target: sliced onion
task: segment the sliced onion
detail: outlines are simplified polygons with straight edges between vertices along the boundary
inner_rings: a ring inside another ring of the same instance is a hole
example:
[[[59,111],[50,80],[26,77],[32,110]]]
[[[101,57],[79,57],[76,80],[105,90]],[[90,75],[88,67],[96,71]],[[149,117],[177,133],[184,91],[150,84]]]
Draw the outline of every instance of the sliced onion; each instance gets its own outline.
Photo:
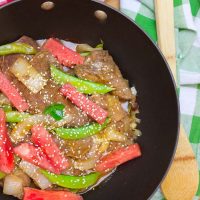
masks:
[[[124,111],[128,112],[129,110],[128,105],[129,107],[129,102],[127,101],[121,104],[121,105]]]
[[[102,141],[102,142],[99,148],[99,152],[102,153],[103,153],[108,149],[110,142],[109,140],[105,139],[103,140]]]
[[[10,135],[10,137],[13,143],[17,143],[23,140],[29,132],[33,125],[40,124],[47,125],[51,125],[55,123],[55,121],[51,116],[47,115],[39,114],[35,114],[37,115],[33,115],[25,119],[21,122],[16,125],[12,131]]]
[[[135,122],[132,122],[130,125],[131,129],[134,130],[136,129],[137,125]]]
[[[106,139],[110,141],[123,142],[127,140],[127,137],[118,131],[116,130],[112,127],[109,127],[105,129],[104,132],[104,137],[108,138]]]
[[[15,170],[13,174],[16,176],[17,176],[23,180],[23,186],[30,186],[31,182],[31,181],[30,177],[21,170],[19,169],[16,170],[16,172]]]
[[[62,40],[60,41],[64,44],[63,45],[69,48],[74,51],[76,51],[77,43],[75,43],[68,41]]]
[[[20,58],[17,59],[10,69],[10,70],[18,79],[20,81],[31,91],[34,93],[38,93],[47,83],[47,80],[39,73],[38,73],[34,67],[32,67],[25,58],[20,57]]]
[[[107,150],[107,149],[109,145],[109,140],[107,140],[107,138],[100,137],[99,135],[95,135],[93,136],[92,137],[93,141],[92,146],[90,150],[87,155],[88,158],[93,158],[98,156]]]
[[[46,189],[52,186],[51,182],[41,173],[39,168],[36,166],[28,162],[22,160],[19,165],[19,166],[28,176],[32,178],[37,185],[38,186],[42,189]]]
[[[139,137],[140,135],[141,137],[142,133],[140,130],[136,129],[135,128],[134,134]]]
[[[94,51],[94,48],[87,44],[78,44],[76,48],[76,50],[78,53],[89,52]]]
[[[41,39],[36,41],[37,43],[40,47],[45,43],[46,39]]]
[[[141,119],[135,118],[136,123],[138,123],[138,125],[141,121]]]
[[[92,141],[93,139],[92,145],[89,152],[88,151],[87,157],[90,158],[95,157],[98,151],[100,145],[102,141],[95,135],[93,136],[92,137]]]
[[[23,187],[24,189],[23,181],[20,177],[10,174],[12,175],[7,175],[5,178],[4,182],[3,193],[5,194],[14,196],[20,199],[22,199],[23,195]]]
[[[70,123],[72,119],[72,116],[68,114],[64,114],[66,115],[62,118],[64,119],[62,119],[58,121],[57,121],[50,126],[49,129],[51,129],[63,126]]]
[[[93,139],[93,143],[91,148],[87,155],[88,159],[86,160],[80,160],[74,161],[74,165],[75,169],[84,170],[88,170],[94,168],[95,165],[97,160],[98,160],[99,156],[107,150],[109,146],[109,140],[108,140],[105,138],[98,135],[96,135],[92,137]]]
[[[134,96],[138,95],[137,94],[137,91],[135,87],[133,87],[135,86],[131,87],[131,91]]]
[[[96,157],[85,160],[82,160],[74,161],[73,165],[74,163],[74,168],[77,169],[84,171],[84,170],[88,170],[94,168],[95,165],[97,160],[98,160],[98,159],[97,155]]]

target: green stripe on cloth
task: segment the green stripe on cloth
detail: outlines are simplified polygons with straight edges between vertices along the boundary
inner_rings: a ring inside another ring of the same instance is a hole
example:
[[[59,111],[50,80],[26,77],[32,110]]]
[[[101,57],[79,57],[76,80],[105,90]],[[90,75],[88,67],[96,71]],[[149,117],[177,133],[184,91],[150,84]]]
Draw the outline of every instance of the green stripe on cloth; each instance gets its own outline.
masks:
[[[189,49],[190,48],[190,51],[187,53],[185,50],[184,54],[186,54],[185,57],[185,59],[182,59],[181,64],[181,69],[183,69],[187,71],[193,72],[195,73],[200,72],[200,49],[197,47],[192,47],[192,48],[188,46],[190,45],[188,44],[186,44],[181,47],[181,48],[185,48],[186,50],[186,45],[188,45],[187,47],[188,51]],[[184,38],[187,39],[187,38],[186,34]],[[191,37],[193,37],[192,34]]]
[[[154,12],[150,9],[148,9],[150,8],[142,4],[140,7],[139,12],[141,15],[147,17],[149,19],[155,20],[155,16]]]
[[[200,117],[193,116],[192,121],[190,133],[189,137],[189,141],[192,143],[200,143]]]
[[[182,5],[182,0],[174,0],[174,7],[181,5]]]
[[[198,12],[200,5],[200,1],[198,0],[190,0],[191,9],[193,17],[194,16],[196,16]]]
[[[155,20],[150,19],[140,14],[137,14],[137,15],[135,19],[136,24],[142,28],[150,37],[155,43],[157,40],[157,35],[155,27],[156,27],[156,23]]]
[[[134,12],[126,9],[121,9],[121,11],[132,19],[136,20],[135,19],[135,18],[137,14],[137,13]]]

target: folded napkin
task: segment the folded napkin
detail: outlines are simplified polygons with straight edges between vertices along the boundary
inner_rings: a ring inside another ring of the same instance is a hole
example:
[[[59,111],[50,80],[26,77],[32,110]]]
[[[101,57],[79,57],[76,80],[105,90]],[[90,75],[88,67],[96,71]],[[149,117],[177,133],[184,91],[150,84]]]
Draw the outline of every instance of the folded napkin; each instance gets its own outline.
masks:
[[[176,47],[177,59],[179,90],[179,96],[181,115],[181,120],[185,129],[188,134],[189,140],[192,146],[198,162],[200,167],[200,97],[200,30],[200,0],[174,0],[175,18]],[[121,11],[128,15],[132,19],[146,32],[155,43],[157,42],[156,25],[154,11],[154,5],[153,0],[121,0]],[[151,198],[154,200],[159,200],[163,199],[162,193],[158,189],[158,192]],[[194,198],[195,199],[199,199],[200,193],[200,186]]]
[[[181,115],[181,120],[188,135],[189,140],[192,146],[200,167],[200,163],[200,94],[200,0],[174,0],[175,16],[175,23],[176,43],[178,75],[179,85],[179,96]],[[155,18],[154,13],[154,5],[153,0],[121,0],[121,11],[128,15],[132,19],[149,35],[152,40],[156,43],[157,39]],[[164,199],[160,190],[158,190],[151,200],[159,200]],[[12,1],[13,0],[0,0],[0,6]],[[199,199],[200,193],[200,185],[195,198],[193,199]]]

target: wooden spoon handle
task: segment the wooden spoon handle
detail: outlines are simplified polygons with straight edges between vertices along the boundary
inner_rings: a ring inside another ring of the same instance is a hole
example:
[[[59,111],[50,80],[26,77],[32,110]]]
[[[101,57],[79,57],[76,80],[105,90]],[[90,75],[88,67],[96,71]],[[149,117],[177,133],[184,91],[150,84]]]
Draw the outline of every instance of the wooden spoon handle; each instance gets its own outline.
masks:
[[[118,9],[120,8],[120,0],[105,0],[105,4],[106,3],[115,8]]]
[[[198,186],[199,177],[197,161],[196,160],[192,149],[182,125],[180,125],[180,131],[178,144],[174,160],[168,173],[165,179],[161,185],[162,190],[166,199],[171,200],[192,200],[197,190]],[[176,81],[176,66],[175,47],[174,24],[174,13],[173,0],[154,0],[155,4],[156,20],[157,26],[158,40],[158,44],[164,55],[170,67]]]
[[[175,81],[176,79],[176,55],[175,44],[174,25],[174,13],[173,0],[155,0],[155,5],[156,19],[158,38],[158,44],[168,63],[170,67],[173,74]]]

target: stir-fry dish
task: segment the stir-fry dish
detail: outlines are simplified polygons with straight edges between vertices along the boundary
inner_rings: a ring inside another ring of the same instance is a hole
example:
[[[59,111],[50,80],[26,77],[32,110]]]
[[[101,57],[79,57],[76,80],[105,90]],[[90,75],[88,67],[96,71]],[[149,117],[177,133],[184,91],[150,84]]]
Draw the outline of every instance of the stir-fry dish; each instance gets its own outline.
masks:
[[[53,38],[40,41],[35,41],[27,36],[23,36],[15,42],[0,46],[0,184],[3,188],[3,193],[14,196],[20,199],[29,200],[79,200],[83,199],[80,195],[96,186],[107,177],[121,164],[141,156],[140,145],[134,142],[141,132],[136,128],[139,122],[137,118],[138,108],[136,101],[136,91],[134,87],[130,88],[128,81],[123,78],[119,69],[107,51],[103,50],[103,43],[93,47],[86,44],[74,44],[69,47],[68,42]]]

